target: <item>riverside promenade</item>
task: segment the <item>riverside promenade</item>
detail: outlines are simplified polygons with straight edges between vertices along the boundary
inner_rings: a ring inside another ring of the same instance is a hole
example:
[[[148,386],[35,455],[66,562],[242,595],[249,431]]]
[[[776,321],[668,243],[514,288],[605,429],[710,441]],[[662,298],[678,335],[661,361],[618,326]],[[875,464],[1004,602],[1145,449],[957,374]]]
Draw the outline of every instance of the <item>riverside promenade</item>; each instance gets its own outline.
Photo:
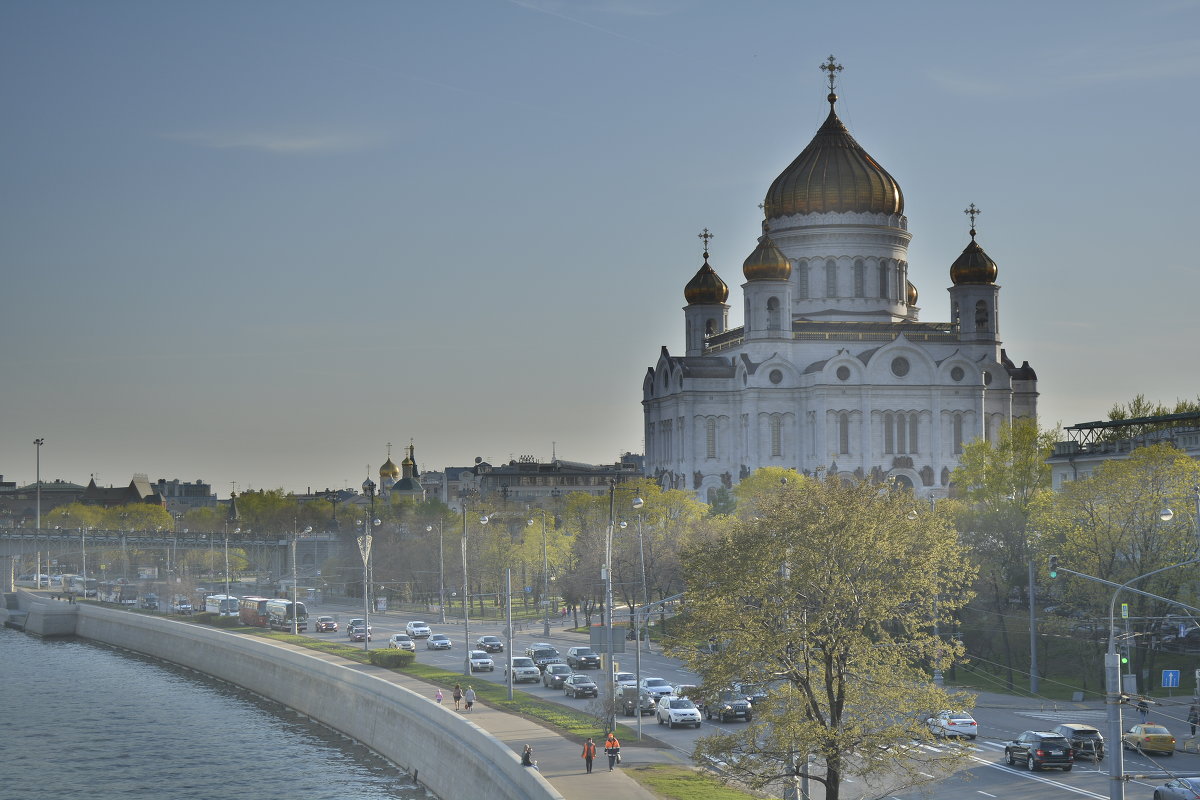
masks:
[[[648,762],[684,764],[689,763],[672,750],[644,743],[634,747],[622,741],[622,765],[610,773],[602,747],[602,735],[595,736],[598,752],[592,774],[586,774],[581,741],[574,740],[523,717],[494,709],[477,701],[471,712],[459,712],[463,721],[477,726],[508,745],[518,758],[525,744],[531,745],[543,776],[565,800],[593,800],[597,797],[637,800],[656,800],[656,796],[624,773],[624,769]],[[278,646],[292,648],[351,670],[358,671],[389,682],[427,698],[432,703],[439,687],[404,674],[289,645],[274,643]],[[445,697],[443,705],[451,704],[448,688],[442,687]]]

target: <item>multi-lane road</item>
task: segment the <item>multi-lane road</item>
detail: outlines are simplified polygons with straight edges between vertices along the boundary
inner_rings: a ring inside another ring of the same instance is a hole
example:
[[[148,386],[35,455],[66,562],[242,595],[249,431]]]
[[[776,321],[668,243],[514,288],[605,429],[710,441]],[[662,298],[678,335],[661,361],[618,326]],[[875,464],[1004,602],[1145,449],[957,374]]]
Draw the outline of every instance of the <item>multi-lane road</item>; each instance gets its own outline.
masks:
[[[913,789],[893,789],[881,796],[898,800],[984,800],[1001,797],[1034,800],[1060,800],[1064,798],[1109,798],[1108,759],[1098,763],[1079,759],[1071,772],[1049,770],[1033,773],[1004,764],[1004,743],[1026,730],[1045,730],[1067,722],[1090,724],[1104,731],[1104,709],[1093,703],[1091,708],[1042,706],[1035,702],[985,696],[973,712],[979,724],[979,736],[975,741],[959,742],[955,740],[908,744],[927,766],[928,774],[938,779],[933,784]],[[1153,777],[1165,768],[1181,775],[1200,775],[1200,755],[1180,752],[1171,757],[1149,757],[1126,751],[1125,773],[1135,775],[1125,783],[1126,798],[1148,798],[1167,778]],[[483,634],[494,634],[506,639],[502,626],[492,623],[471,623],[471,642],[463,643],[461,621],[440,625],[435,614],[425,618],[435,633],[445,633],[453,640],[452,650],[426,650],[424,640],[417,640],[416,660],[452,671],[463,671],[465,648]],[[717,729],[739,726],[745,722],[704,722],[699,729],[658,726],[653,716],[642,717],[643,733],[689,757],[696,739]],[[540,620],[514,635],[512,654],[521,656],[531,643],[546,641],[564,653],[568,647],[587,644],[586,638],[552,623],[551,637],[544,637]],[[642,651],[641,670],[642,677],[661,677],[672,683],[696,684],[698,676],[684,669],[678,660],[665,657],[656,646],[652,652]],[[384,648],[392,633],[402,633],[411,616],[392,612],[371,615],[372,648]],[[597,700],[567,698],[563,692],[528,683],[514,687],[535,696],[581,710],[600,711]],[[310,621],[322,613],[335,615],[341,625],[338,633],[308,634],[321,639],[345,639],[347,620],[362,615],[348,606],[310,607]],[[1151,714],[1150,721],[1165,724],[1181,742],[1189,730],[1182,720],[1184,706],[1165,706]],[[956,748],[968,748],[970,765],[951,774],[939,767],[939,755]],[[506,653],[492,654],[497,670],[464,676],[464,683],[488,681],[503,684]],[[880,797],[880,789],[851,781],[843,787],[843,797]],[[618,669],[632,672],[635,668],[631,642],[630,652],[617,657]],[[813,800],[824,797],[815,782],[810,788]],[[635,717],[618,718],[633,728],[637,723]],[[1126,714],[1126,727],[1134,722],[1132,714]],[[599,670],[589,672],[601,684]]]

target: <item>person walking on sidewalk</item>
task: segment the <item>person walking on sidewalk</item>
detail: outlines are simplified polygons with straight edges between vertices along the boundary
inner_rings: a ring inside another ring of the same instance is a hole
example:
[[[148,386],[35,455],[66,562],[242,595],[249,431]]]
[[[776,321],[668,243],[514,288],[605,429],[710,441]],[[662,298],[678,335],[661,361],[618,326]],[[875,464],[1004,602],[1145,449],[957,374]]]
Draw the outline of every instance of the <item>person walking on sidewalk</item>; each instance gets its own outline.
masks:
[[[586,773],[592,773],[593,761],[596,755],[596,746],[592,737],[588,737],[583,747],[582,757],[585,761],[586,769]]]
[[[468,686],[463,696],[465,703],[465,708],[466,712],[470,712],[476,699],[476,693],[472,686]]]
[[[1200,725],[1200,700],[1193,702],[1190,707],[1188,713],[1187,721],[1190,726],[1192,738],[1196,736],[1197,725]]]
[[[616,764],[620,762],[620,744],[613,732],[609,732],[604,743],[604,749],[609,761],[609,770],[612,772]]]
[[[452,693],[453,701],[454,699],[455,711],[460,710],[460,706],[463,696],[461,685],[456,683],[453,688]]]
[[[1137,705],[1137,709],[1140,715],[1141,721],[1142,723],[1146,723],[1148,714],[1149,706],[1148,702],[1143,698],[1138,701]]]

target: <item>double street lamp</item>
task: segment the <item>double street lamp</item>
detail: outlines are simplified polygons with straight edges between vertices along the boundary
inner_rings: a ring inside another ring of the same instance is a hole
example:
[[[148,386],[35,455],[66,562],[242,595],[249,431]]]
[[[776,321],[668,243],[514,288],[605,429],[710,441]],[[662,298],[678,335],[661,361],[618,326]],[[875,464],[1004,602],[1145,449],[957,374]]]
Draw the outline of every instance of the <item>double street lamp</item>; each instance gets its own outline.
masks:
[[[461,546],[463,586],[464,650],[464,675],[469,678],[471,674],[471,649],[469,635],[469,610],[470,598],[468,578],[468,562],[467,558],[468,550],[467,505],[464,499],[462,510],[462,525]],[[480,525],[487,525],[490,518],[486,515],[481,515],[479,519]],[[511,655],[511,637],[508,646]],[[511,677],[511,670],[508,671]]]
[[[370,556],[373,539],[372,528],[380,525],[381,521],[374,518],[374,508],[376,485],[369,477],[362,483],[362,488],[369,501],[369,515],[363,522],[363,534],[356,538],[363,564],[363,586],[364,602],[363,637],[364,651],[368,650],[371,636],[369,619],[370,613],[370,577],[369,566]]]
[[[605,608],[607,659],[605,681],[606,687],[607,731],[615,730],[616,690],[614,659],[612,579],[612,547],[615,524],[615,498],[617,487],[617,482],[613,479],[610,483],[610,493],[609,516],[605,540],[605,563],[603,574],[605,589]],[[640,648],[637,655],[637,670],[636,675],[638,697],[635,699],[640,739],[641,710],[640,685]],[[640,509],[644,505],[642,498],[636,496],[632,504],[635,509]]]

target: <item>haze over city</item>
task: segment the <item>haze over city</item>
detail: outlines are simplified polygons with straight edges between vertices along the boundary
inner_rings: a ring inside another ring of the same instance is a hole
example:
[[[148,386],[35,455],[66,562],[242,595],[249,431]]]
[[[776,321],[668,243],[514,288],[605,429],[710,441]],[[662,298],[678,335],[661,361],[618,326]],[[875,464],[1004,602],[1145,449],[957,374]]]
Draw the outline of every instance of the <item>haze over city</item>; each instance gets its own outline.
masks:
[[[5,190],[0,196],[0,262],[3,266],[0,474],[23,485],[35,479],[35,438],[42,437],[41,478],[123,485],[135,474],[211,482],[215,489],[354,487],[412,440],[422,470],[530,455],[606,464],[642,447],[641,380],[662,346],[683,353],[683,287],[701,264],[701,230],[712,230],[710,263],[732,287],[730,325],[741,324],[741,264],[757,243],[764,191],[810,140],[829,110],[822,60],[838,57],[838,113],[858,142],[901,184],[912,242],[908,261],[924,321],[948,321],[948,268],[969,240],[964,207],[978,205],[978,240],[999,266],[1005,348],[1037,369],[1043,426],[1097,420],[1138,393],[1167,404],[1200,396],[1195,339],[1200,268],[1188,234],[1196,207],[1200,3],[740,4],[662,0],[418,3],[48,3],[0,5],[0,95],[4,109]]]

